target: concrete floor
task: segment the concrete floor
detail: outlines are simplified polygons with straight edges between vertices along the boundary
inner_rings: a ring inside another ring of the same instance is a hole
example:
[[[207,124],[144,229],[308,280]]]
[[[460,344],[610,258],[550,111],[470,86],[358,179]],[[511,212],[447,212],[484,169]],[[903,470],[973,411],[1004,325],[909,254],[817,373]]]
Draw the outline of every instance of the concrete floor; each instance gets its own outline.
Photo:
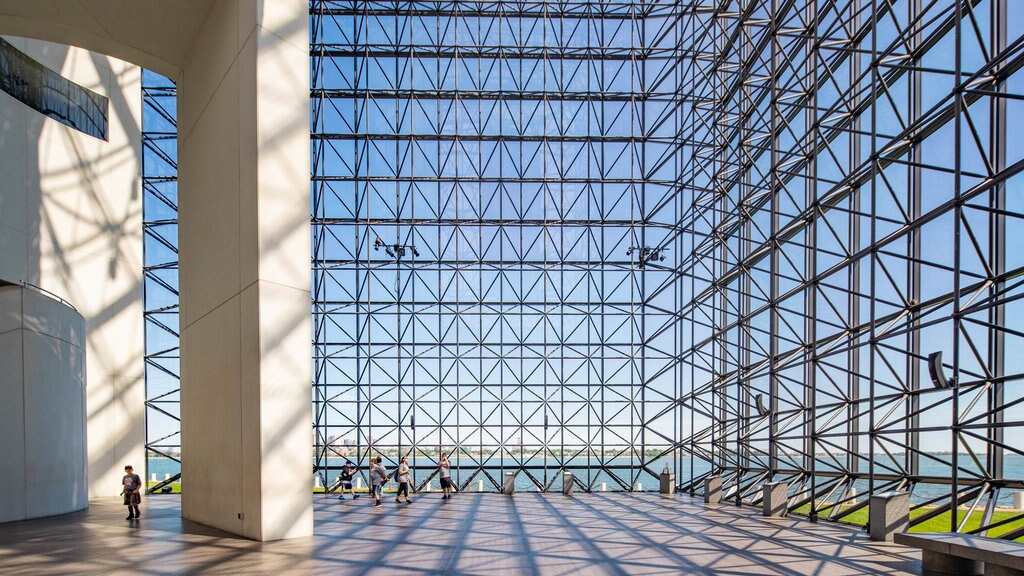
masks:
[[[339,502],[332,497],[316,496],[316,537],[263,544],[241,539],[179,519],[180,499],[174,495],[145,498],[141,521],[124,521],[125,510],[116,499],[93,501],[88,511],[52,518],[0,525],[0,574],[213,574],[456,574],[517,575],[564,574],[778,574],[783,575],[918,574],[920,552],[891,544],[869,542],[863,532],[827,523],[813,524],[801,519],[766,519],[757,510],[726,505],[710,507],[691,497],[608,493],[571,496],[517,493],[514,497],[472,493],[442,501],[437,494],[420,494],[409,507],[387,499],[383,508],[373,509],[365,496],[356,501]]]

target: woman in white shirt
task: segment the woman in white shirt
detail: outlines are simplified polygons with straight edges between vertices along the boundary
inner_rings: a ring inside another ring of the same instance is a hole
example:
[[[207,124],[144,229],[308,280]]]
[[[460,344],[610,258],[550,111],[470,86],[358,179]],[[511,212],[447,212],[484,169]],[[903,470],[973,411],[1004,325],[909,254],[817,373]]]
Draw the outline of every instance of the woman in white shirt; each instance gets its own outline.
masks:
[[[449,499],[454,492],[454,485],[451,479],[450,470],[450,463],[446,453],[442,453],[438,463],[438,470],[442,489],[444,493],[443,499]]]
[[[397,470],[397,479],[399,483],[398,491],[395,499],[396,503],[401,501],[400,499],[403,494],[407,504],[411,504],[411,499],[409,497],[409,487],[411,483],[410,473],[411,469],[408,464],[406,457],[402,457]]]

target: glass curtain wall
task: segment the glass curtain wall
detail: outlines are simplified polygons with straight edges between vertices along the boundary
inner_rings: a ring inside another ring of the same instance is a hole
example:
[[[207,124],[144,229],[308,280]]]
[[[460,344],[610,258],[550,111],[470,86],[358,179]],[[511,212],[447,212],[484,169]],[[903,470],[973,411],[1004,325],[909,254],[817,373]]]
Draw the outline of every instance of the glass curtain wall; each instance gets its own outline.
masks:
[[[1023,536],[1020,515],[1007,510],[1024,484],[1024,445],[1013,439],[1024,419],[1024,256],[1024,140],[1011,129],[1024,110],[1024,4],[1010,0],[774,0],[702,2],[684,15],[684,34],[695,57],[684,60],[685,134],[685,282],[684,410],[692,416],[679,448],[700,456],[725,478],[728,499],[757,504],[763,481],[789,481],[791,509],[814,517],[864,523],[868,493],[910,489],[915,507],[912,526]],[[934,385],[927,359],[941,351],[940,383]]]
[[[407,2],[317,1],[312,4],[313,261],[316,466],[329,483],[347,458],[366,470],[368,458],[381,454],[389,467],[409,456],[418,486],[437,485],[436,462],[441,452],[452,454],[453,476],[462,488],[498,490],[506,473],[516,473],[518,490],[561,489],[562,471],[572,472],[580,489],[650,489],[674,450],[678,369],[681,247],[679,221],[679,6],[673,2]]]
[[[329,485],[346,458],[365,468],[370,456],[411,457],[418,487],[433,483],[436,458],[448,451],[460,486],[497,490],[506,471],[516,473],[518,490],[549,490],[569,470],[583,490],[650,488],[667,464],[681,488],[695,490],[709,473],[723,474],[728,500],[757,505],[764,480],[788,480],[791,512],[863,524],[868,494],[901,488],[912,492],[914,528],[1024,537],[1019,499],[1024,485],[1024,453],[1013,435],[1024,423],[1024,260],[1024,141],[1011,130],[1024,108],[1024,5],[1010,0],[728,0],[665,2],[314,2],[310,4],[314,374],[314,474]],[[161,461],[160,478],[178,471],[173,84],[146,74],[145,126],[147,397],[150,467]]]
[[[143,194],[145,354],[146,412],[146,458],[150,481],[176,483],[180,478],[180,385],[178,327],[179,313],[177,240],[177,159],[176,88],[173,82],[146,69],[143,73],[142,176]]]

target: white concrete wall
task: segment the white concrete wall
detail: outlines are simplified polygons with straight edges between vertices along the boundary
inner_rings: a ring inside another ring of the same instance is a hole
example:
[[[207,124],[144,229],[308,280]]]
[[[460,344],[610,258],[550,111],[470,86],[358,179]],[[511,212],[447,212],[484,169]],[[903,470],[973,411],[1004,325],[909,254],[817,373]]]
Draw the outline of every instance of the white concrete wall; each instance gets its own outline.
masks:
[[[34,0],[30,2],[0,2],[0,32],[64,42],[120,56],[173,77],[179,84],[179,221],[182,309],[182,373],[183,517],[264,541],[313,534],[311,481],[309,203],[308,3],[304,0],[196,0],[133,2],[128,10],[123,0]],[[57,269],[69,289],[51,288],[75,302],[83,287],[113,296],[109,314],[101,315],[103,329],[136,303],[135,293],[94,274],[95,267],[83,264],[81,274],[93,282],[78,282],[79,264],[103,253],[114,270],[120,270],[119,255],[137,253],[123,248],[120,232],[139,220],[126,217],[136,209],[138,196],[66,229],[90,228],[97,219],[110,225],[78,240],[104,243],[70,261],[66,250],[56,255],[45,251],[46,235],[40,233],[40,256],[29,246],[24,252],[46,264],[55,258],[66,265]],[[107,399],[89,397],[90,451],[98,437],[104,468],[118,458],[136,463],[133,446],[141,446],[142,384],[135,386],[133,363],[121,363],[119,353],[105,364],[121,371],[104,387]],[[110,338],[135,358],[134,328],[113,332]],[[114,183],[114,175],[101,170],[78,184]],[[13,264],[0,264],[0,273],[30,269],[14,251]],[[105,414],[103,421],[116,433],[94,432],[94,418]],[[93,329],[96,309],[80,306]],[[41,221],[22,231],[29,243]],[[136,168],[128,157],[110,169]],[[41,163],[34,156],[25,160],[26,167]],[[95,365],[89,356],[90,387]],[[51,274],[38,273],[53,287]],[[109,199],[108,190],[93,198]],[[110,152],[119,150],[112,138]]]
[[[141,177],[141,78],[139,67],[81,49],[7,36],[9,42],[53,70],[94,91],[109,97],[109,142],[93,138],[45,117],[0,91],[0,280],[33,283],[69,301],[84,317],[86,329],[86,363],[89,466],[89,495],[110,496],[119,493],[123,465],[129,463],[144,472],[144,406],[143,359]]]
[[[16,286],[0,286],[0,438],[0,523],[72,512],[87,507],[86,470],[85,390],[85,323],[83,318],[68,306],[35,291]]]
[[[182,349],[182,437],[183,517],[262,541],[311,535],[313,529],[311,483],[311,351],[309,198],[308,5],[305,0],[216,2],[206,19],[179,82],[179,216]]]

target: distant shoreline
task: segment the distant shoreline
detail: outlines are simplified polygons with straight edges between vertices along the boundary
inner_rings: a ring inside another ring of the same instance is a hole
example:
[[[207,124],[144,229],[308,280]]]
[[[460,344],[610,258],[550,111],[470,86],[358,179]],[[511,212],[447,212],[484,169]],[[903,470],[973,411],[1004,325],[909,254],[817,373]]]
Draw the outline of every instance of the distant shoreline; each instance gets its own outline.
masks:
[[[471,452],[467,454],[449,453],[449,459],[456,459],[462,457],[486,455],[491,457],[495,452]],[[615,458],[627,458],[621,454],[593,454],[572,456],[572,458],[592,458],[596,457]],[[939,456],[951,456],[953,452],[925,452],[920,455]],[[383,456],[397,456],[397,451],[390,450],[386,451],[373,451],[375,454],[379,453]],[[166,460],[175,461],[175,459],[164,456],[151,456],[147,460]],[[326,457],[343,459],[351,457],[333,454]],[[972,458],[970,453],[956,453],[958,457]],[[791,454],[783,453],[779,456],[792,457],[803,457],[799,454]],[[555,459],[540,455],[530,457],[530,459]],[[906,452],[892,452],[892,456],[905,456]],[[676,456],[667,453],[659,458],[675,458]],[[1020,457],[1024,459],[1024,455],[1007,454],[1006,457]],[[974,455],[980,458],[986,457],[987,453],[981,453]],[[427,453],[418,457],[430,457],[436,455]],[[868,453],[857,453],[858,456],[868,456]],[[815,454],[815,456],[830,456],[827,454]],[[685,454],[682,458],[690,458],[691,456]],[[515,451],[507,451],[511,454],[515,454]],[[565,451],[572,452],[571,448]],[[363,450],[364,455],[368,452]],[[313,459],[318,456],[312,455]]]

